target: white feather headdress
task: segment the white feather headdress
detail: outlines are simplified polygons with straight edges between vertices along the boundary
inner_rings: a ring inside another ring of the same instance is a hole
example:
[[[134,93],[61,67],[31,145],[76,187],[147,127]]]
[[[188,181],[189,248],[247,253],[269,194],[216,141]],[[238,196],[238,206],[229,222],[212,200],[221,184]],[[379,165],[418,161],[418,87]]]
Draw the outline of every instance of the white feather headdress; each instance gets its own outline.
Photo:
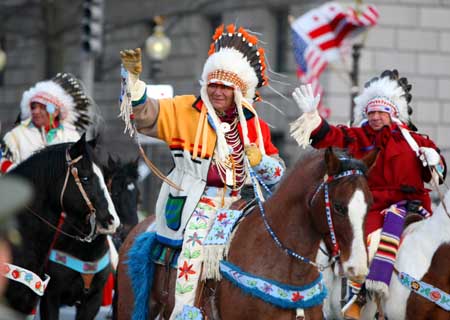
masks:
[[[69,73],[58,73],[55,77],[50,80],[42,81],[37,83],[28,90],[23,93],[20,106],[21,110],[21,121],[31,117],[31,111],[30,107],[32,102],[38,102],[47,105],[50,103],[60,110],[60,119],[72,125],[81,130],[85,129],[90,123],[89,114],[89,110],[93,104],[93,100],[85,92],[83,85],[76,77]]]
[[[385,111],[390,113],[393,121],[397,122],[399,121],[407,125],[409,121],[408,106],[408,102],[406,98],[406,93],[403,87],[399,83],[397,79],[393,79],[387,75],[379,78],[375,78],[367,84],[361,94],[354,98],[355,105],[354,112],[354,123],[357,127],[367,121],[367,113],[368,107],[374,106],[379,108],[382,107],[386,107]],[[398,73],[396,73],[396,74],[398,78]]]
[[[217,148],[219,159],[225,160],[230,152],[229,148],[226,142],[222,129],[220,120],[216,114],[207,94],[206,88],[209,83],[220,83],[234,88],[234,98],[238,113],[239,121],[241,125],[245,145],[250,144],[248,136],[248,131],[243,106],[257,116],[256,111],[251,107],[252,101],[258,99],[256,89],[267,84],[268,80],[265,74],[266,65],[265,62],[264,50],[257,47],[258,39],[247,32],[242,27],[238,29],[233,25],[227,25],[226,31],[222,24],[216,31],[213,37],[213,41],[210,47],[209,56],[204,66],[200,83],[201,85],[201,97],[207,109],[207,111],[215,126],[218,139]],[[259,126],[257,126],[258,130],[258,145],[262,153],[265,154],[264,146]]]

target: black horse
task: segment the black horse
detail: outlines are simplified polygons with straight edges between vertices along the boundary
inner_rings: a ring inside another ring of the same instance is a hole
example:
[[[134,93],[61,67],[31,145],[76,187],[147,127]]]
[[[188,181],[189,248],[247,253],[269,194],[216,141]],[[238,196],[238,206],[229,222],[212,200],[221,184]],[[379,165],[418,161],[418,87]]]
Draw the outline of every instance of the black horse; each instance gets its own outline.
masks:
[[[103,167],[103,171],[106,183],[110,192],[116,210],[121,221],[121,225],[117,231],[113,236],[113,241],[118,251],[120,246],[123,242],[131,229],[138,223],[138,205],[140,194],[139,195],[138,180],[139,176],[138,171],[138,159],[124,163],[119,159],[115,161],[110,155],[108,158],[108,164]]]
[[[33,155],[14,169],[10,174],[21,176],[30,181],[35,190],[35,197],[31,205],[22,210],[17,216],[17,228],[21,237],[20,243],[12,244],[12,252],[13,260],[12,265],[6,267],[10,279],[6,293],[7,302],[16,310],[24,314],[32,314],[47,284],[45,282],[50,251],[59,236],[82,241],[102,241],[106,234],[113,234],[120,223],[105,185],[101,171],[93,161],[93,150],[95,146],[95,142],[91,144],[87,143],[84,136],[75,143],[67,143],[50,146]],[[66,288],[74,285],[70,279],[64,279],[63,284]],[[59,279],[52,279],[48,284],[57,283]]]
[[[111,248],[105,236],[99,236],[91,242],[80,242],[62,235],[56,241],[48,268],[48,273],[53,278],[41,302],[40,311],[41,318],[47,320],[58,319],[60,305],[76,305],[76,319],[84,320],[94,319],[102,303],[103,289],[112,271],[109,254],[116,249]],[[108,165],[103,167],[105,185],[112,196],[112,201],[120,219],[126,225],[122,225],[113,236],[118,244],[124,239],[127,233],[137,222],[137,204],[138,196],[137,181],[138,177],[137,168],[137,161],[127,163],[123,165],[109,157]],[[65,285],[70,282],[70,286]]]

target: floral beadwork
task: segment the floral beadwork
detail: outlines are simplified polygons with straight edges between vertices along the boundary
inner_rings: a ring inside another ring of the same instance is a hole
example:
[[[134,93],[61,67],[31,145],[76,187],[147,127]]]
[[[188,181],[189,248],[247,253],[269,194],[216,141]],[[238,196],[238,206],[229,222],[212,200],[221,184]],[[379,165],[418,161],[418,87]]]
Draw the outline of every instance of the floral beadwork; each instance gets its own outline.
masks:
[[[443,291],[425,282],[418,280],[406,273],[400,272],[398,274],[398,278],[401,284],[417,294],[434,303],[445,310],[450,312],[450,294]]]
[[[272,280],[259,277],[245,272],[228,261],[220,261],[220,271],[223,277],[245,292],[261,299],[266,302],[282,308],[294,309],[301,308],[307,308],[321,304],[327,295],[327,291],[321,275],[311,283],[300,287],[292,286],[280,283]]]
[[[43,295],[46,288],[50,279],[49,275],[45,275],[45,280],[43,280],[36,274],[28,270],[12,264],[5,263],[2,268],[2,272],[5,277],[13,281],[19,282],[25,285],[38,295],[41,296]]]

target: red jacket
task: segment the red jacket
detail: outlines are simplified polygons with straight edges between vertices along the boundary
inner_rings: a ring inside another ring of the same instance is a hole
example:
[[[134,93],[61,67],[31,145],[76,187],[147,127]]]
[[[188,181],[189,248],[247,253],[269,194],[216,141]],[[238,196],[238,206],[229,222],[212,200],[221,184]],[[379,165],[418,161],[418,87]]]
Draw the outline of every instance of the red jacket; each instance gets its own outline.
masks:
[[[431,200],[429,194],[429,189],[424,188],[424,182],[429,182],[431,177],[428,167],[424,167],[401,133],[397,125],[393,124],[391,128],[387,127],[375,132],[367,123],[361,127],[350,128],[345,126],[331,126],[324,119],[321,124],[311,135],[313,148],[321,148],[332,146],[346,148],[351,155],[356,158],[362,158],[373,149],[378,148],[379,152],[375,165],[369,173],[368,182],[374,198],[374,202],[367,216],[365,226],[366,235],[382,227],[384,218],[381,213],[382,210],[401,200],[421,200],[424,207],[431,212]],[[434,142],[426,136],[413,132],[409,132],[419,146],[434,148],[439,152]]]

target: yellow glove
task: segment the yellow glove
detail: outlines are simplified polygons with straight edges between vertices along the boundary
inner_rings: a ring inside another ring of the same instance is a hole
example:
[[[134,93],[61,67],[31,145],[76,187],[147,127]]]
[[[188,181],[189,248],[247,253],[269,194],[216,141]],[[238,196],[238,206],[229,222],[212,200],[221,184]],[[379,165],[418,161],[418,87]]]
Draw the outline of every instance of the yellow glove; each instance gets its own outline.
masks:
[[[262,155],[260,150],[257,145],[253,144],[245,146],[245,153],[250,163],[251,167],[255,167],[256,166],[260,163],[262,159]]]
[[[146,85],[143,81],[139,80],[139,76],[142,71],[142,64],[141,51],[140,47],[135,49],[128,49],[120,51],[120,55],[123,67],[128,71],[130,79],[130,87],[131,97],[133,101],[140,100],[144,94]]]
[[[121,51],[120,52],[121,60],[124,67],[131,73],[137,76],[138,77],[142,71],[142,67],[141,50],[140,48],[133,49],[135,50],[129,49]]]

